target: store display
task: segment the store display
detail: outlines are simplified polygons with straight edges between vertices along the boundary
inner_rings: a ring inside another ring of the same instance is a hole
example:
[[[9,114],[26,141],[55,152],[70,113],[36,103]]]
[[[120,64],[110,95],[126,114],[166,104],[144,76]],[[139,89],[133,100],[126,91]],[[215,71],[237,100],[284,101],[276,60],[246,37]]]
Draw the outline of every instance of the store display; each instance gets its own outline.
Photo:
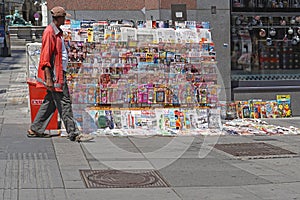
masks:
[[[31,79],[35,79],[37,76],[37,71],[39,63],[40,54],[41,44],[39,43],[30,43],[26,45],[26,53],[27,51],[26,58],[26,62],[27,69],[26,74],[27,72],[27,78]]]
[[[151,130],[157,129],[157,133],[173,134],[186,133],[191,129],[205,129],[209,128],[221,129],[220,111],[218,107],[218,95],[220,88],[217,82],[217,65],[215,52],[208,23],[203,23],[207,28],[197,28],[196,22],[187,22],[185,27],[179,29],[163,28],[154,29],[150,28],[134,28],[130,24],[95,22],[87,25],[78,30],[78,21],[74,27],[71,20],[71,26],[64,27],[64,31],[78,36],[65,38],[67,47],[69,51],[69,65],[67,70],[70,89],[73,100],[75,116],[79,121],[78,125],[87,131],[107,128],[112,129],[123,129],[134,130],[144,129]],[[112,118],[106,117],[108,112]],[[163,27],[158,23],[157,27]],[[205,110],[205,113],[198,110]],[[96,34],[99,38],[95,39]],[[117,123],[115,119],[119,119]]]

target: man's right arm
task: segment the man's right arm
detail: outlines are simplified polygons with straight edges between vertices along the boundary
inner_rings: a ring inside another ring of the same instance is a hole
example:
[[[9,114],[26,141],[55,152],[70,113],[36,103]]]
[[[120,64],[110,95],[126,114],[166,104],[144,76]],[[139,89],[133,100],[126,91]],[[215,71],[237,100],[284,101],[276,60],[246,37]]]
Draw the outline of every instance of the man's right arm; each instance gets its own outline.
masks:
[[[51,69],[47,66],[45,66],[44,69],[44,73],[46,86],[48,90],[52,90],[54,86],[53,80],[51,76]]]

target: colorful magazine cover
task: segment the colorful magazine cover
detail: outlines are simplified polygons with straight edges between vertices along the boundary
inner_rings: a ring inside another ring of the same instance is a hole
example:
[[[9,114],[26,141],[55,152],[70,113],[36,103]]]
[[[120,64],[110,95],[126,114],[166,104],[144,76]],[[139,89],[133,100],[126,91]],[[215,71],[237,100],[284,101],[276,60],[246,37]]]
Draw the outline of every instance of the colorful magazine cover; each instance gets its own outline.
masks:
[[[93,23],[93,33],[94,31],[93,38],[94,42],[99,42],[104,40],[104,38],[105,28],[106,30],[108,25],[106,21],[101,22],[101,21],[97,23]]]
[[[278,104],[278,108],[279,116],[282,117],[290,117],[292,116],[291,105],[291,99],[290,95],[276,95],[277,102]]]
[[[250,117],[256,119],[261,118],[261,108],[262,100],[260,99],[253,99],[248,101],[250,113]]]
[[[266,113],[266,117],[269,118],[275,118],[279,117],[278,109],[278,105],[277,101],[273,100],[271,101],[266,101],[265,107]]]
[[[191,124],[191,128],[194,129],[204,129],[208,128],[208,110],[204,108],[202,109],[192,109],[190,112],[189,116]]]
[[[222,126],[220,114],[220,109],[216,108],[218,109],[214,109],[210,108],[212,109],[208,109],[208,128],[215,129],[222,129]]]

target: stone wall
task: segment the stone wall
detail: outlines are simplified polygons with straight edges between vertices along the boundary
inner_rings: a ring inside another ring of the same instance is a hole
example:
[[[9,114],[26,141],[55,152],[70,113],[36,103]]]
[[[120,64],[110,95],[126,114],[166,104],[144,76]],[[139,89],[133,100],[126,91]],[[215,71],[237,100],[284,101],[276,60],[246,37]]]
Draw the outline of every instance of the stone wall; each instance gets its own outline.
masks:
[[[40,42],[42,37],[43,32],[45,28],[44,26],[11,26],[10,25],[9,30],[11,41],[13,44],[13,41],[22,41],[20,40],[27,42]]]

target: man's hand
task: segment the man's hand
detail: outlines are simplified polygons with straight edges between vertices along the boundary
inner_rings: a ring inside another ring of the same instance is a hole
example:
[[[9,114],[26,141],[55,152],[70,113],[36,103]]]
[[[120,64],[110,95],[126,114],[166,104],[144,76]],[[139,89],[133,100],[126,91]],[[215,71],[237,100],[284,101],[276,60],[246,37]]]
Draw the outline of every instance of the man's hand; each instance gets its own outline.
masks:
[[[47,65],[44,69],[45,81],[47,90],[52,90],[50,91],[54,90],[54,85],[53,81],[51,77],[50,69]]]
[[[52,79],[51,78],[47,78],[46,81],[46,86],[47,90],[52,90],[50,91],[54,90],[54,84]]]

